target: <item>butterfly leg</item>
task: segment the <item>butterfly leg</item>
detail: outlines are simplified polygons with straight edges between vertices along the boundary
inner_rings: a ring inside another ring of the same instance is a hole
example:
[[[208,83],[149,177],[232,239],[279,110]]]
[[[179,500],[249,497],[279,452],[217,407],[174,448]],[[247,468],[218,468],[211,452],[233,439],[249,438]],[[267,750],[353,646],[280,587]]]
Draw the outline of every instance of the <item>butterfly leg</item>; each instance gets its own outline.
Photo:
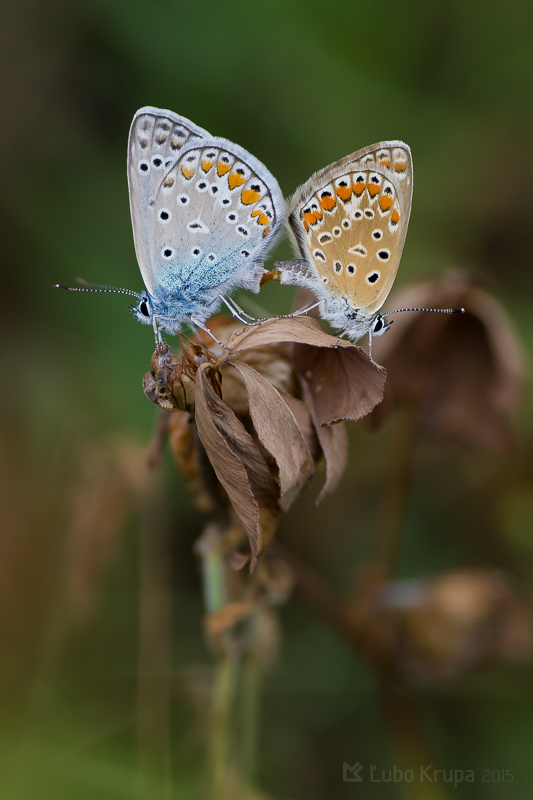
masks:
[[[252,326],[261,321],[249,315],[241,309],[233,299],[231,301],[222,295],[218,295],[217,298],[221,300],[226,306],[232,315],[243,324],[247,326]],[[251,322],[247,321],[244,317],[252,321]]]
[[[372,355],[372,329],[368,329],[368,354],[372,363],[372,364],[376,365],[376,363],[373,358]]]
[[[157,317],[154,315],[152,319],[153,328],[154,332],[156,345],[158,345],[162,343],[161,332],[160,328],[158,326],[157,321]]]
[[[206,333],[219,345],[225,350],[229,350],[230,348],[215,336],[211,330],[199,320],[191,316],[190,320],[192,325],[202,330]]]
[[[311,305],[298,310],[286,316],[290,318],[291,317],[295,317],[303,315],[312,310],[318,307],[322,301],[318,301]]]

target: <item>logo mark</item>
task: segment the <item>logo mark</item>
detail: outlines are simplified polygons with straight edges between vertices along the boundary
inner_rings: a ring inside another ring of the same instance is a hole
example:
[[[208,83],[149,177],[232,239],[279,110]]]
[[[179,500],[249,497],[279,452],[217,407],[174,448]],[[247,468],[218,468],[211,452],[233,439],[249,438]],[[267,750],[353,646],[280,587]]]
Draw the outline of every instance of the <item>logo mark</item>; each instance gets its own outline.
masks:
[[[359,773],[362,771],[363,766],[360,762],[350,765],[345,762],[343,764],[343,782],[361,782],[364,780]]]

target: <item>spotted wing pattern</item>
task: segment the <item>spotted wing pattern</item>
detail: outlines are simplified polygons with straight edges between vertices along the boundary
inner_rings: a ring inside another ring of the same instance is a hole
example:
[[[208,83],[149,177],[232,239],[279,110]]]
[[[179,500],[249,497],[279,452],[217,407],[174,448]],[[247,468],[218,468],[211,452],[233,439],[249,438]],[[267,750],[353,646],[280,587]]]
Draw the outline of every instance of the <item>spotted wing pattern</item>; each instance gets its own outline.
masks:
[[[261,257],[283,221],[284,202],[276,181],[261,163],[237,145],[219,138],[206,138],[198,145],[185,150],[177,161],[164,176],[155,197],[152,221],[152,261],[158,281],[169,292],[175,284],[187,291],[191,297],[201,298],[203,293],[238,275],[240,285],[257,290],[257,271],[251,267]]]
[[[187,119],[171,111],[148,107],[143,107],[135,115],[130,130],[128,148],[128,179],[132,222],[137,259],[147,288],[152,294],[156,280],[151,261],[151,246],[152,224],[151,214],[146,214],[146,209],[151,207],[164,175],[176,161],[184,147],[189,143],[199,141],[211,134]]]
[[[335,298],[347,297],[350,307],[363,309],[369,314],[376,312],[386,299],[397,272],[406,235],[411,205],[412,187],[412,160],[408,146],[400,142],[382,142],[354,153],[316,174],[296,192],[289,206],[289,223],[303,255],[316,271],[316,278],[322,291]]]
[[[158,117],[155,109],[143,109],[135,116],[130,135],[129,162],[130,197],[137,255],[147,289],[155,299],[170,302],[173,294],[204,302],[210,300],[209,292],[229,281],[220,291],[230,291],[238,285],[258,291],[262,268],[258,263],[285,219],[285,204],[277,182],[264,165],[241,147],[225,139],[211,136],[183,118],[163,111]]]

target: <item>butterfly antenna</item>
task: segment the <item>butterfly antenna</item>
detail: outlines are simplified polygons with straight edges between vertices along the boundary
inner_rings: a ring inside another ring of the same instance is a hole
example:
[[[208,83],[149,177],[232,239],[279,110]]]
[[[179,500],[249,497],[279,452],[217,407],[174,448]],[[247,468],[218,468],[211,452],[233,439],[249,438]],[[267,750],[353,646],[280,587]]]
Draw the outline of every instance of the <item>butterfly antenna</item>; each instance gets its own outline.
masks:
[[[131,290],[105,285],[90,283],[81,278],[77,278],[76,281],[81,284],[83,288],[79,287],[70,287],[59,284],[55,284],[53,288],[56,288],[68,291],[85,292],[112,293],[122,294],[132,296],[140,299],[141,295]]]
[[[450,314],[460,314],[465,313],[465,309],[462,307],[457,308],[440,309],[430,308],[407,308],[399,309],[381,314],[382,318],[393,314],[405,312],[428,312]]]

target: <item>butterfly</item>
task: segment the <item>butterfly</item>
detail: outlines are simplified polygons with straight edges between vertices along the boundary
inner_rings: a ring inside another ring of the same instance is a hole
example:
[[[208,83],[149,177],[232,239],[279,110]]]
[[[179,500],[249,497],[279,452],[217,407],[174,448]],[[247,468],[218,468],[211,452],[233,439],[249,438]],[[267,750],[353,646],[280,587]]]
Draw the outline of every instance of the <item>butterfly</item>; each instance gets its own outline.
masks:
[[[371,350],[372,337],[384,334],[391,325],[379,311],[391,290],[398,269],[407,232],[411,208],[413,184],[413,169],[410,147],[401,141],[385,141],[363,148],[316,173],[296,191],[289,203],[288,223],[303,258],[275,264],[281,283],[306,287],[316,295],[321,316],[355,343],[367,333]]]
[[[152,325],[157,337],[161,330],[175,334],[185,324],[206,330],[205,321],[224,302],[237,317],[240,309],[226,297],[239,287],[258,293],[263,272],[263,261],[286,217],[285,203],[277,181],[261,162],[237,144],[210,134],[184,117],[167,110],[145,107],[136,112],[130,130],[128,148],[128,182],[135,251],[146,289],[141,293],[90,284],[93,289],[74,289],[78,291],[116,291],[136,297],[137,301],[130,309],[139,322]]]

